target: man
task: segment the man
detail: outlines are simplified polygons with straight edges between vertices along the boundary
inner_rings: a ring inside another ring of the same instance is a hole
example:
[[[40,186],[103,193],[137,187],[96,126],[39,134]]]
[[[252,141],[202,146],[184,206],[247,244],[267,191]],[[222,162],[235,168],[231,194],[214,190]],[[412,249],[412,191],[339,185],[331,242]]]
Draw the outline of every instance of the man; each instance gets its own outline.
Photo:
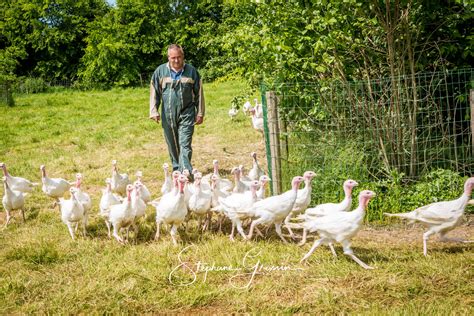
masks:
[[[191,160],[192,154],[192,148],[191,146],[194,129],[194,124],[200,125],[203,121],[205,112],[204,97],[202,89],[202,82],[199,74],[193,66],[184,63],[184,52],[181,46],[173,44],[168,47],[168,62],[159,66],[155,71],[152,76],[150,88],[150,111],[149,118],[159,123],[161,119],[165,139],[168,147],[173,169],[182,171],[185,169],[192,170]],[[161,105],[161,116],[159,113],[160,103]]]

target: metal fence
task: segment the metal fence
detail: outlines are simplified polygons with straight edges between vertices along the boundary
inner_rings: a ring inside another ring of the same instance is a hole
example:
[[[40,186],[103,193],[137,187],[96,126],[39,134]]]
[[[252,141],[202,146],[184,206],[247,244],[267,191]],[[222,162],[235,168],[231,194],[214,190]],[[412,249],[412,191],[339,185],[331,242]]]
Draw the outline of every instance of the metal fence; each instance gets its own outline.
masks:
[[[397,176],[405,181],[415,181],[425,174],[437,169],[448,169],[468,176],[474,169],[474,152],[472,131],[474,124],[472,113],[474,106],[469,100],[470,89],[474,89],[474,69],[463,70],[436,72],[391,78],[369,79],[358,82],[319,82],[315,83],[299,82],[276,84],[271,87],[263,85],[261,91],[263,96],[266,144],[268,164],[273,182],[273,193],[288,189],[292,176],[300,175],[306,170],[315,170],[319,175],[319,190],[341,190],[340,185],[347,177],[363,181],[376,181]]]
[[[8,82],[0,82],[0,103],[10,105],[14,105],[14,95],[23,94],[30,94],[47,92],[51,92],[60,90],[76,88],[80,88],[79,86],[75,85],[73,81],[69,80],[59,80],[55,79],[51,80],[47,80],[37,77],[20,77]]]
[[[38,77],[19,77],[9,82],[0,82],[0,104],[14,105],[14,95],[23,94],[29,94],[60,91],[66,89],[86,90],[99,89],[107,89],[112,86],[102,85],[98,83],[83,82],[65,79],[46,79]],[[138,75],[136,83],[132,86],[141,87],[148,87],[152,73],[144,73]]]

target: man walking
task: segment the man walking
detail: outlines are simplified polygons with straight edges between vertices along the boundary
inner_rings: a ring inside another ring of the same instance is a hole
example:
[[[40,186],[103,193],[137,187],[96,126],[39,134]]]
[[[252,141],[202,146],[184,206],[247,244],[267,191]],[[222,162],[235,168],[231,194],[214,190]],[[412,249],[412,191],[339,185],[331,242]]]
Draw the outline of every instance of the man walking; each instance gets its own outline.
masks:
[[[202,82],[199,73],[193,66],[184,63],[184,52],[181,46],[173,44],[168,47],[168,62],[159,66],[152,75],[150,89],[150,111],[149,118],[159,123],[161,119],[165,139],[167,144],[173,169],[182,171],[185,169],[192,170],[191,160],[192,154],[192,148],[191,146],[194,129],[194,124],[202,124],[205,112],[204,97],[202,87]],[[161,114],[158,112],[161,104]]]

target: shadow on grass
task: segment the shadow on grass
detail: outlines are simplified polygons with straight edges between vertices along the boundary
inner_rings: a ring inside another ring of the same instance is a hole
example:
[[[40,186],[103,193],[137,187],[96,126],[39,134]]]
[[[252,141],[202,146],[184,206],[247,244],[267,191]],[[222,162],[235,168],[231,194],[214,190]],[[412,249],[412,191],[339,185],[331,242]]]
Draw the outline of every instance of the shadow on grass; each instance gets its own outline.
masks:
[[[39,217],[40,209],[37,207],[32,207],[26,211],[25,212],[25,216],[27,221],[30,220],[34,220]]]
[[[428,255],[431,253],[450,253],[454,254],[461,253],[474,250],[474,243],[451,243],[451,245],[447,244],[435,247],[436,246],[430,247],[428,243]]]

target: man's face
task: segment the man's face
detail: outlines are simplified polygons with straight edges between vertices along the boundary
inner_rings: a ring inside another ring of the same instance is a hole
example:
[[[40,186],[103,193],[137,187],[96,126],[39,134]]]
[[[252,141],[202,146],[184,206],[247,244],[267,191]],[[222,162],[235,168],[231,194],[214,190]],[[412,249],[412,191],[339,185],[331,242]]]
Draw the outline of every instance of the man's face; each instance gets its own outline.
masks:
[[[184,57],[180,50],[178,49],[172,49],[168,51],[168,60],[171,67],[176,70],[180,70],[183,68],[184,64]]]

